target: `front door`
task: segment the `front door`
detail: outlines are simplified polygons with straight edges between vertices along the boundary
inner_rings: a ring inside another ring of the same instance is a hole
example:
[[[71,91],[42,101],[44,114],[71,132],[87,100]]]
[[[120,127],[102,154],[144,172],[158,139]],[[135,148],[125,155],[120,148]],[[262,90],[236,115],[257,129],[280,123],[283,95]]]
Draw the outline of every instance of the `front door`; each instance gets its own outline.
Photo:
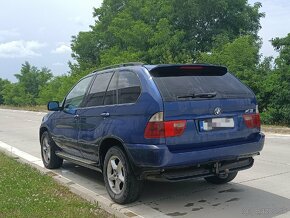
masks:
[[[57,113],[55,118],[52,122],[52,129],[51,133],[54,140],[59,147],[65,152],[72,155],[80,157],[82,156],[81,152],[77,143],[78,139],[79,114],[79,110],[92,79],[92,76],[83,79],[79,81],[69,93],[66,98],[63,104],[63,109]]]

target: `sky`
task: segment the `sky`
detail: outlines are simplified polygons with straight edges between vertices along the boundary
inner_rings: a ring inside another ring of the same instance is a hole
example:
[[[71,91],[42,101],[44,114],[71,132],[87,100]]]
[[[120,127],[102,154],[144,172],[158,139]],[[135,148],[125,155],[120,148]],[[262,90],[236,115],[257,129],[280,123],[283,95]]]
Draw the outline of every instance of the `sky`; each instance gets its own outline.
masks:
[[[89,25],[94,24],[93,14],[93,7],[100,7],[102,0],[11,0],[0,0],[0,78],[4,78],[14,82],[16,81],[14,74],[20,72],[21,65],[26,61],[39,68],[48,67],[56,75],[60,75],[68,72],[68,61],[71,60],[71,50],[70,48],[71,36],[76,35],[81,31],[85,31],[89,30]]]
[[[102,0],[27,0],[23,1],[19,0],[0,0],[0,78],[8,79],[13,82],[17,82],[13,74],[19,73],[22,64],[26,61],[39,68],[44,67],[51,69],[55,76],[67,73],[69,70],[67,62],[72,60],[70,46],[71,36],[76,35],[81,31],[88,31],[90,25],[94,24],[94,20],[92,15],[93,9],[101,6]],[[266,13],[266,17],[261,20],[262,29],[260,30],[259,34],[263,41],[261,52],[264,56],[276,56],[277,54],[272,47],[269,40],[275,37],[285,37],[290,31],[290,0],[260,0],[263,6],[261,11]],[[258,0],[248,0],[251,5]]]

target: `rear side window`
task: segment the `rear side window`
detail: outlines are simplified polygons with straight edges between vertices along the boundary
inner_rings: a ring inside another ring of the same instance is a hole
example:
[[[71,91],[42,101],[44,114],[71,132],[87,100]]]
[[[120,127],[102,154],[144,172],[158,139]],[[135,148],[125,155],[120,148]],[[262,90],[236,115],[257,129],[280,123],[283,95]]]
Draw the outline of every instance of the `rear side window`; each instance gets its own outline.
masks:
[[[141,85],[138,76],[133,72],[123,70],[125,71],[120,71],[115,73],[109,85],[106,95],[104,103],[105,105],[122,104],[131,103],[135,103],[137,100],[141,92]]]
[[[109,83],[113,74],[113,72],[109,72],[111,73],[105,73],[97,75],[89,93],[87,99],[86,107],[97,106],[103,105],[104,97]]]
[[[182,96],[201,95],[207,93],[213,93],[217,94],[212,98],[250,98],[254,96],[251,90],[239,81],[239,80],[229,73],[221,74],[219,71],[218,73],[212,72],[207,72],[203,74],[201,71],[197,73],[192,71],[192,73],[188,71],[185,73],[177,70],[174,72],[171,71],[167,73],[165,72],[160,73],[156,72],[152,73],[153,79],[157,86],[162,96],[164,101],[191,100],[204,100],[204,98],[182,98]]]
[[[119,72],[118,85],[118,103],[120,104],[131,103],[135,103],[137,100],[141,92],[141,85],[138,77],[134,72],[128,71],[121,71]]]

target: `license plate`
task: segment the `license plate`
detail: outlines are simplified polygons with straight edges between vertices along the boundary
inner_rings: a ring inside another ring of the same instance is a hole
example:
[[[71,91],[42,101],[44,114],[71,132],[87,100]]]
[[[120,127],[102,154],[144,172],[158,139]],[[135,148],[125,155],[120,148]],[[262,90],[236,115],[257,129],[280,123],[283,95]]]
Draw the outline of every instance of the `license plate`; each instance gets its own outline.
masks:
[[[234,122],[233,118],[211,118],[213,119],[208,119],[201,121],[200,122],[200,130],[203,131],[207,131],[220,130],[228,128],[234,128]]]

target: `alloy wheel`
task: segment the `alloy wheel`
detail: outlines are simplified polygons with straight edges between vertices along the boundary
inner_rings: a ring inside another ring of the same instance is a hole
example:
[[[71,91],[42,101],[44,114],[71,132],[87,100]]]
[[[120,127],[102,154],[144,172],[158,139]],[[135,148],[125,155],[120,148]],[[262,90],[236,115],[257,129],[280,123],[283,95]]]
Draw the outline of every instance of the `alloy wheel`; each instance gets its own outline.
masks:
[[[124,190],[125,182],[125,172],[124,174],[125,169],[123,164],[120,159],[116,156],[112,156],[109,160],[108,162],[107,169],[107,177],[110,188],[114,193],[115,194],[119,194]]]
[[[50,145],[47,137],[44,137],[42,143],[42,152],[45,163],[47,163],[48,164],[50,160],[51,156],[51,147]]]

